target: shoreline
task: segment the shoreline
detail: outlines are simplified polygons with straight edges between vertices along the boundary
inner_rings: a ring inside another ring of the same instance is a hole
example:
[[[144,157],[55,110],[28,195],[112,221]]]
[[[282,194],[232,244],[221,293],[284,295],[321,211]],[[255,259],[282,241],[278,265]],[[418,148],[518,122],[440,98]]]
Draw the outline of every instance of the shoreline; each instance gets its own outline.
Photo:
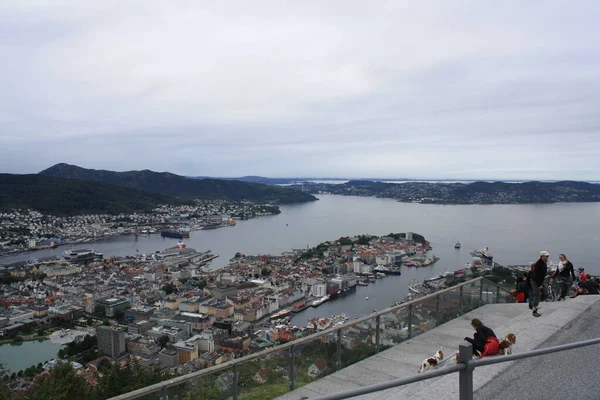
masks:
[[[59,247],[97,243],[107,241],[116,238],[133,236],[134,237],[149,237],[155,235],[160,236],[160,230],[155,233],[150,233],[141,235],[137,235],[133,232],[109,234],[96,237],[88,237],[80,239],[68,240],[52,246],[48,245],[47,246],[4,252],[0,251],[0,262],[5,258],[33,253],[40,251],[57,249]],[[223,225],[207,228],[203,226],[196,225],[189,229],[189,232],[196,232],[204,230],[210,230],[235,226],[235,224],[231,225]],[[266,216],[271,216],[281,214],[281,210],[279,213],[263,214],[248,218],[231,218],[236,221],[243,221]],[[147,226],[165,225],[163,224],[151,224]],[[180,227],[186,224],[179,224]],[[177,224],[172,224],[170,225],[174,226]]]
[[[40,342],[48,341],[49,337],[48,335],[43,335],[45,336],[39,336],[32,338],[24,339],[20,341],[15,341],[15,339],[11,339],[2,341],[0,341],[0,346],[8,344],[9,345],[14,345],[18,346],[20,343],[37,341]]]

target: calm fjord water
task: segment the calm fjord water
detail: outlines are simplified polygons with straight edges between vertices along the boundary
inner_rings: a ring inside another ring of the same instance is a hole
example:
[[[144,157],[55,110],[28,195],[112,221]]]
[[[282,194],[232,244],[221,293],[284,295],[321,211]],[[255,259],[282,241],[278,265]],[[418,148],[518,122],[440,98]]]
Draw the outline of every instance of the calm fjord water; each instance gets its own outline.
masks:
[[[323,241],[364,233],[382,235],[391,232],[416,232],[425,236],[432,244],[434,251],[441,259],[436,265],[435,270],[458,269],[471,259],[469,250],[489,246],[498,262],[505,265],[523,263],[535,260],[542,249],[551,252],[551,259],[556,260],[558,253],[566,253],[577,268],[581,266],[595,273],[600,273],[596,252],[600,244],[600,203],[570,203],[526,205],[431,205],[402,203],[389,199],[327,195],[319,195],[319,202],[281,206],[282,214],[241,221],[233,227],[191,232],[191,238],[185,240],[188,246],[199,251],[211,250],[221,256],[212,263],[212,268],[223,267],[237,251],[247,254],[278,254],[292,249],[315,245]],[[172,246],[178,241],[154,235],[147,237],[120,236],[95,243],[71,246],[75,248],[91,247],[107,256],[152,252]],[[65,247],[17,255],[0,259],[2,263],[54,254],[60,255]],[[461,241],[463,249],[456,251],[453,247],[457,240]]]
[[[317,202],[285,206],[281,206],[282,214],[238,222],[234,227],[192,232],[190,238],[185,240],[188,246],[199,251],[211,250],[221,256],[212,263],[211,268],[223,267],[237,251],[247,254],[278,254],[292,249],[315,245],[324,241],[364,233],[382,235],[392,232],[416,232],[424,235],[432,244],[434,252],[442,259],[429,268],[402,268],[402,276],[389,276],[366,287],[357,287],[355,292],[315,308],[310,308],[296,315],[292,323],[305,326],[308,317],[323,317],[344,312],[353,318],[370,312],[383,309],[407,295],[407,286],[413,276],[421,279],[435,275],[443,271],[463,268],[471,259],[468,251],[489,246],[498,262],[505,265],[526,263],[537,259],[540,250],[550,251],[552,260],[557,260],[558,253],[566,253],[575,265],[596,274],[600,274],[597,251],[600,244],[600,203],[570,203],[535,205],[428,205],[396,202],[390,199],[320,195]],[[122,236],[91,244],[72,246],[76,248],[91,247],[107,256],[135,254],[136,250],[147,253],[173,246],[178,241],[154,235],[147,237]],[[1,263],[62,253],[64,247],[0,259]],[[453,246],[458,239],[463,247],[456,251]]]

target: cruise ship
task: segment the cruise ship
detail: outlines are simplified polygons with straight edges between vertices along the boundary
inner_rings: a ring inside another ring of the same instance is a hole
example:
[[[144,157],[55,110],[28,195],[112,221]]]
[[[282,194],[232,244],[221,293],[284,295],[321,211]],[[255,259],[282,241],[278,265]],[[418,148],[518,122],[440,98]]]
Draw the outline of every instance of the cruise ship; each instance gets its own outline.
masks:
[[[493,254],[489,249],[487,246],[485,249],[472,251],[471,254],[474,257],[478,257],[482,258],[483,261],[487,263],[492,263],[493,259]]]

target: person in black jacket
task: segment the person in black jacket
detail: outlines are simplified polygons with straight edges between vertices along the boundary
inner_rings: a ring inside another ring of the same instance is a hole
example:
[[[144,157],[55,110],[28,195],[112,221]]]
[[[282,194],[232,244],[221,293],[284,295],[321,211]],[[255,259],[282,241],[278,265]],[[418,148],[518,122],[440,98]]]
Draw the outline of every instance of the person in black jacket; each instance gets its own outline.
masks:
[[[529,278],[531,287],[532,297],[532,302],[533,310],[532,315],[536,317],[542,316],[538,312],[537,308],[539,304],[541,295],[541,289],[543,288],[544,282],[547,272],[547,262],[550,254],[546,251],[540,251],[540,257],[535,263],[531,265],[531,269],[529,274]]]
[[[476,330],[473,338],[466,337],[463,339],[473,345],[473,351],[476,355],[478,351],[480,354],[484,352],[485,345],[487,342],[489,337],[496,338],[496,336],[493,330],[483,324],[478,318],[474,318],[471,322],[472,327]]]
[[[559,257],[560,261],[555,272],[553,273],[552,278],[555,279],[559,286],[560,290],[558,301],[564,300],[568,292],[570,285],[569,277],[571,277],[574,282],[576,279],[573,264],[568,260],[565,254],[560,254]]]
[[[513,292],[515,295],[516,301],[519,303],[525,303],[527,300],[528,287],[526,282],[524,276],[518,276],[516,280],[516,286],[514,291]]]

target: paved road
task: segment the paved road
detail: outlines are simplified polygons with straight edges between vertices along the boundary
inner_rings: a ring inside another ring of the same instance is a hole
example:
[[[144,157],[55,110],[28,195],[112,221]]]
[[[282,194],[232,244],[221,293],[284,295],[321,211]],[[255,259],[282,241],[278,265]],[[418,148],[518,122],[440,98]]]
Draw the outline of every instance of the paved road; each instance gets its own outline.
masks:
[[[600,344],[586,347],[517,361],[507,370],[498,375],[490,382],[474,393],[474,399],[479,400],[512,400],[516,399],[539,400],[557,399],[566,400],[600,399]],[[600,337],[600,304],[596,303],[576,320],[572,322],[565,328],[544,342],[540,347],[548,347],[578,341]]]

